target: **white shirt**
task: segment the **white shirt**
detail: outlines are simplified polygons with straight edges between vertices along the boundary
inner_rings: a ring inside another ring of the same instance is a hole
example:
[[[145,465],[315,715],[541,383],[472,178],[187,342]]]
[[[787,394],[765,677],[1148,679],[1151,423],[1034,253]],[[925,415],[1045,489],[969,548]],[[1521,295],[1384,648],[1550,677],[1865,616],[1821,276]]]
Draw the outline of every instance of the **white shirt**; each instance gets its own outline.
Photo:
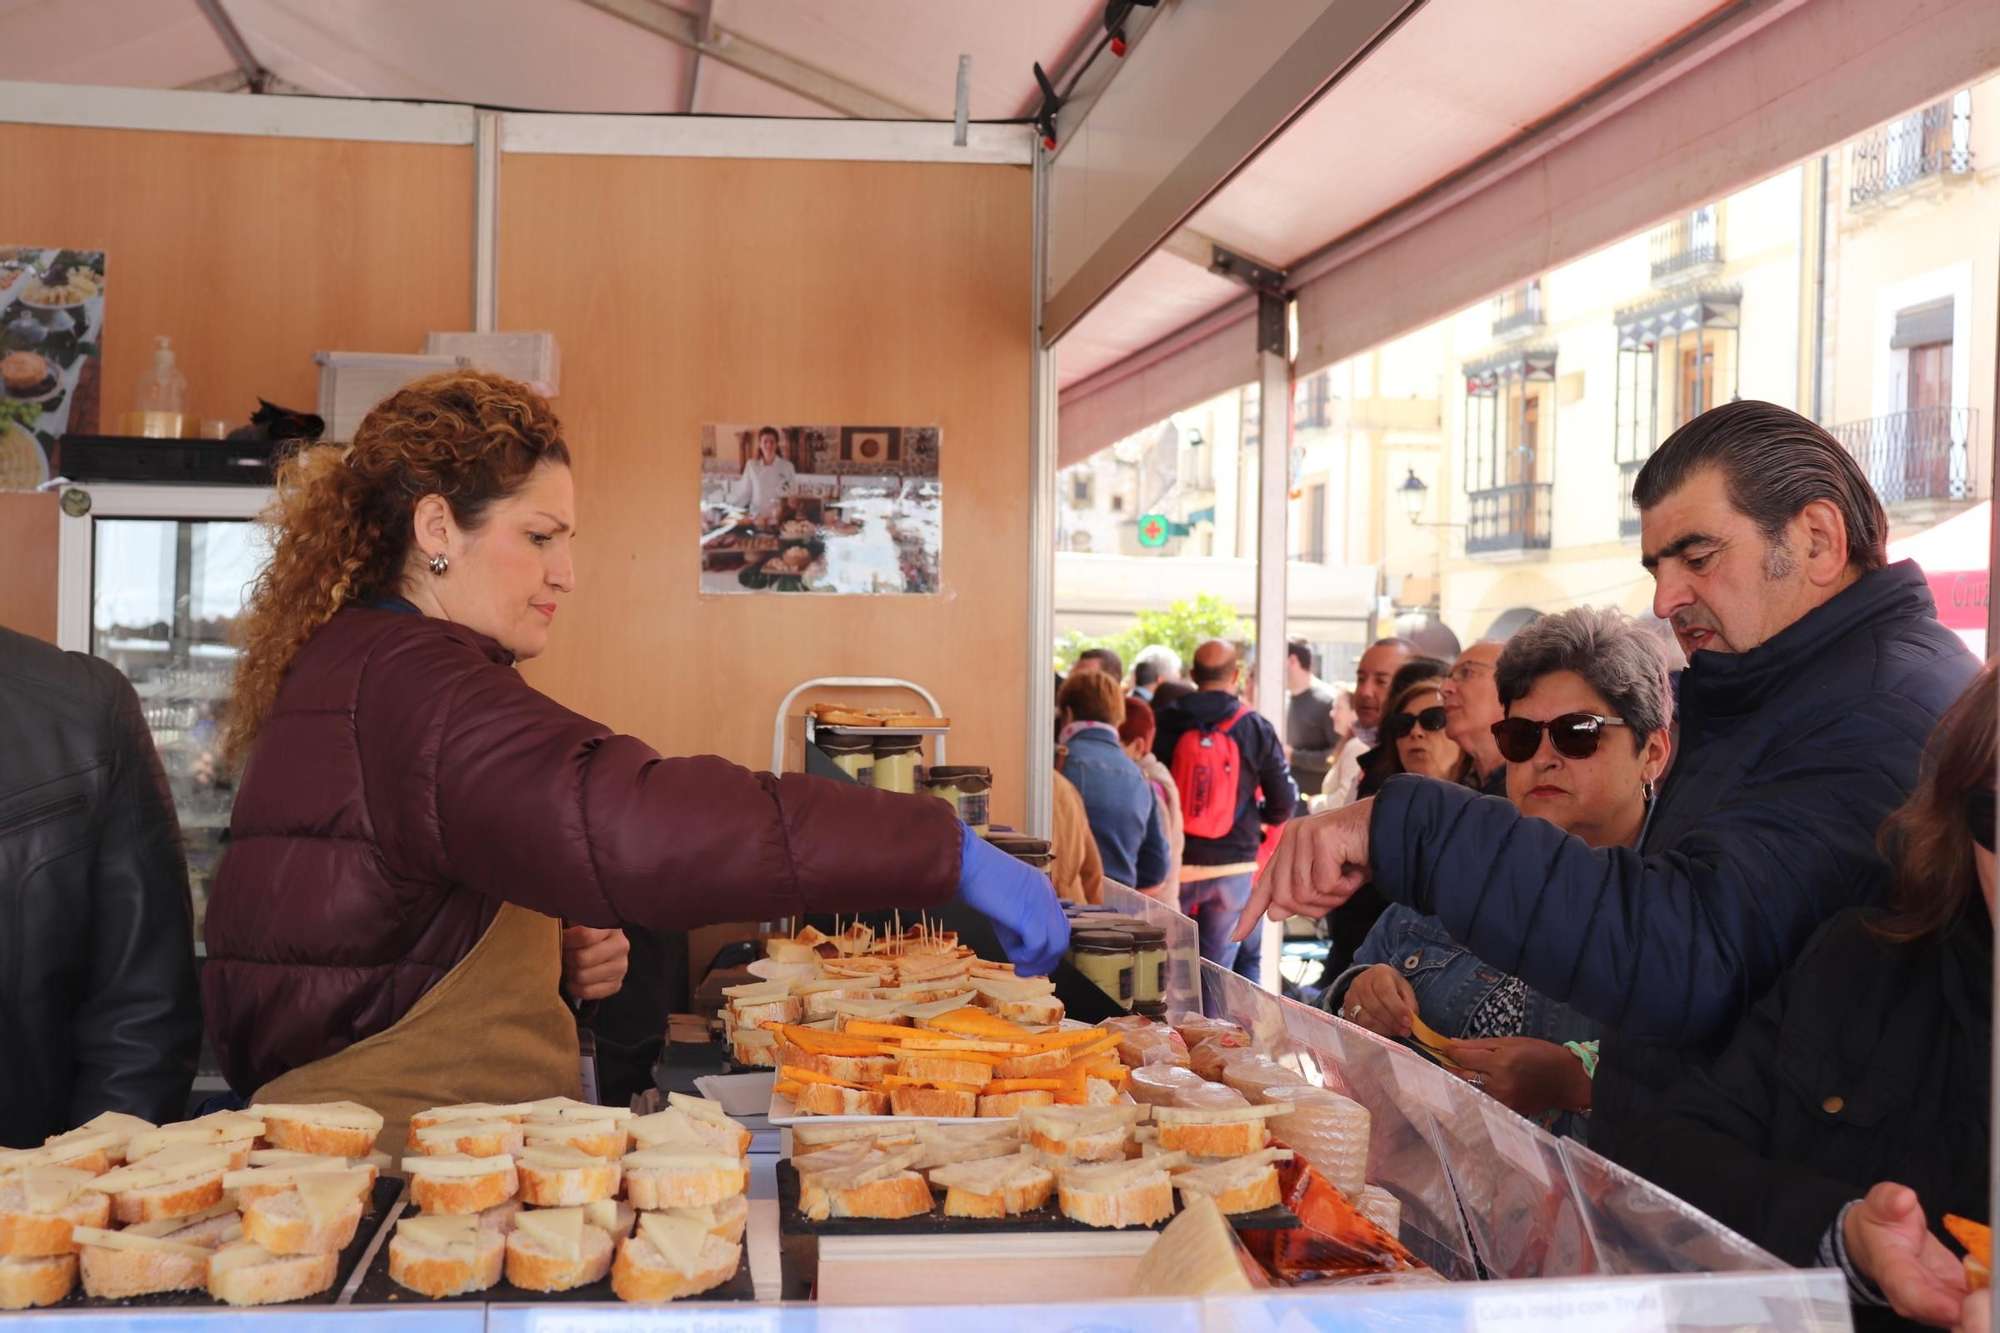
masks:
[[[745,464],[743,472],[729,493],[731,503],[743,506],[753,514],[762,514],[777,508],[781,500],[791,493],[796,470],[791,462],[780,456],[767,466],[756,456]]]
[[[1323,785],[1319,809],[1337,809],[1354,801],[1361,776],[1360,758],[1374,747],[1372,742],[1357,734],[1342,745]]]

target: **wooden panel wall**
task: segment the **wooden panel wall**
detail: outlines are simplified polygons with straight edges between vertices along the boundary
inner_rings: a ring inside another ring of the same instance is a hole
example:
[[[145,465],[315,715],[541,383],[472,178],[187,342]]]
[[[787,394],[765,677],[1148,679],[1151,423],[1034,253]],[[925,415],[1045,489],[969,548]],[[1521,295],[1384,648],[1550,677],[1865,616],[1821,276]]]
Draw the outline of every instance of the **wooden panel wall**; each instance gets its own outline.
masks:
[[[190,384],[190,410],[205,418],[244,423],[261,397],[310,412],[318,401],[314,350],[421,351],[426,331],[470,328],[472,293],[472,156],[470,147],[379,143],[0,124],[0,174],[9,184],[0,217],[0,244],[59,245],[108,251],[107,340],[103,384],[103,427],[113,431],[150,359],[155,333],[172,337]]]
[[[57,639],[58,607],[59,498],[55,493],[0,492],[0,594],[0,626],[52,643]]]
[[[772,718],[783,695],[804,678],[836,674],[906,676],[932,688],[954,721],[950,758],[995,768],[995,818],[1018,825],[1023,813],[1028,592],[1031,178],[1025,167],[509,155],[502,166],[500,325],[555,331],[563,353],[560,411],[578,464],[578,589],[529,678],[567,704],[671,753],[713,752],[759,768],[769,766]],[[705,596],[698,593],[699,443],[704,421],[939,424],[944,495],[943,593],[927,597]]]

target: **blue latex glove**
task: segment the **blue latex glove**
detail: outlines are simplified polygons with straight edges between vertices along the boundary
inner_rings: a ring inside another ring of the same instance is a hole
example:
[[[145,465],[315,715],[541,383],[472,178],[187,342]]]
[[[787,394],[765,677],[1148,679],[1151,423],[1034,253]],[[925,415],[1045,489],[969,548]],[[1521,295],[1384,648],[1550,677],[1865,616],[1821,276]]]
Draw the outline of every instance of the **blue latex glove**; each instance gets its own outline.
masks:
[[[1001,943],[1019,976],[1047,975],[1062,957],[1069,942],[1069,923],[1048,877],[987,843],[968,826],[963,833],[959,897],[993,922]]]

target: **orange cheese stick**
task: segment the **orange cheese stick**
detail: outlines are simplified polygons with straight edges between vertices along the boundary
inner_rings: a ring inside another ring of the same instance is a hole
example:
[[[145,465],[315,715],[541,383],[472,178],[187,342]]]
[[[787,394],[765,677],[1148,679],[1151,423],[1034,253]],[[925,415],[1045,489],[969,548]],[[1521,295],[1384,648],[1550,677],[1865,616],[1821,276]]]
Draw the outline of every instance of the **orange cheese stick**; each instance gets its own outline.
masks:
[[[1023,1027],[989,1012],[969,1007],[926,1020],[932,1030],[955,1033],[965,1036],[1032,1044],[1037,1040],[1037,1035]]]
[[[790,1066],[780,1068],[779,1079],[805,1083],[823,1084],[861,1091],[868,1091],[861,1085],[813,1072],[801,1070]]]
[[[981,1040],[950,1036],[922,1030],[863,1021],[849,1023],[844,1030],[847,1036],[878,1038],[905,1046],[936,1050],[996,1052],[1006,1054],[1028,1054],[1033,1049],[1024,1044]],[[1115,1045],[1117,1034],[1110,1034]]]
[[[1079,1046],[1109,1038],[1110,1042],[1106,1049],[1116,1046],[1118,1033],[1107,1033],[1095,1027],[1043,1033],[1029,1038],[1035,1050],[1044,1051],[1052,1049]]]
[[[1066,1085],[1062,1080],[1054,1078],[1022,1078],[991,1081],[985,1085],[984,1092],[989,1095],[1028,1091],[1062,1091]]]
[[[842,1034],[771,1021],[759,1025],[766,1030],[773,1031],[799,1049],[816,1054],[842,1056],[866,1056],[886,1053],[880,1042],[859,1040]]]
[[[789,1098],[794,1097],[801,1088],[801,1084],[795,1081],[782,1079],[774,1081],[773,1090],[776,1094]]]
[[[978,1094],[991,1088],[992,1084],[974,1084],[924,1079],[895,1075],[884,1075],[880,1085],[885,1088],[931,1088],[948,1091]]]

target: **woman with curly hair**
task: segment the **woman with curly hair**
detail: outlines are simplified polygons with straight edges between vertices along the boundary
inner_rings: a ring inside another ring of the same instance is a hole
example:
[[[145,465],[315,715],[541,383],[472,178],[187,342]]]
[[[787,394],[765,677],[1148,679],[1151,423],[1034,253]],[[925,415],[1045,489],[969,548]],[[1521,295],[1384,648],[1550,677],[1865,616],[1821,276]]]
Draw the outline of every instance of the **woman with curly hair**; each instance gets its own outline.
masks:
[[[942,803],[796,775],[755,774],[716,757],[671,758],[556,704],[512,669],[546,648],[559,607],[573,589],[574,504],[569,452],[549,404],[519,383],[461,370],[395,392],[366,416],[350,445],[311,447],[279,467],[269,560],[250,595],[229,717],[231,757],[242,765],[231,835],[209,904],[204,1003],[212,1042],[233,1090],[266,1102],[358,1101],[386,1114],[384,1142],[402,1143],[404,1117],[431,1106],[577,1095],[579,1071],[574,1022],[560,994],[561,920],[606,933],[628,924],[677,930],[712,922],[939,904],[955,895],[990,917],[1023,973],[1047,969],[1067,941],[1062,915],[1046,880],[969,833]],[[574,993],[621,971],[612,940],[596,934],[593,964],[571,970]]]

